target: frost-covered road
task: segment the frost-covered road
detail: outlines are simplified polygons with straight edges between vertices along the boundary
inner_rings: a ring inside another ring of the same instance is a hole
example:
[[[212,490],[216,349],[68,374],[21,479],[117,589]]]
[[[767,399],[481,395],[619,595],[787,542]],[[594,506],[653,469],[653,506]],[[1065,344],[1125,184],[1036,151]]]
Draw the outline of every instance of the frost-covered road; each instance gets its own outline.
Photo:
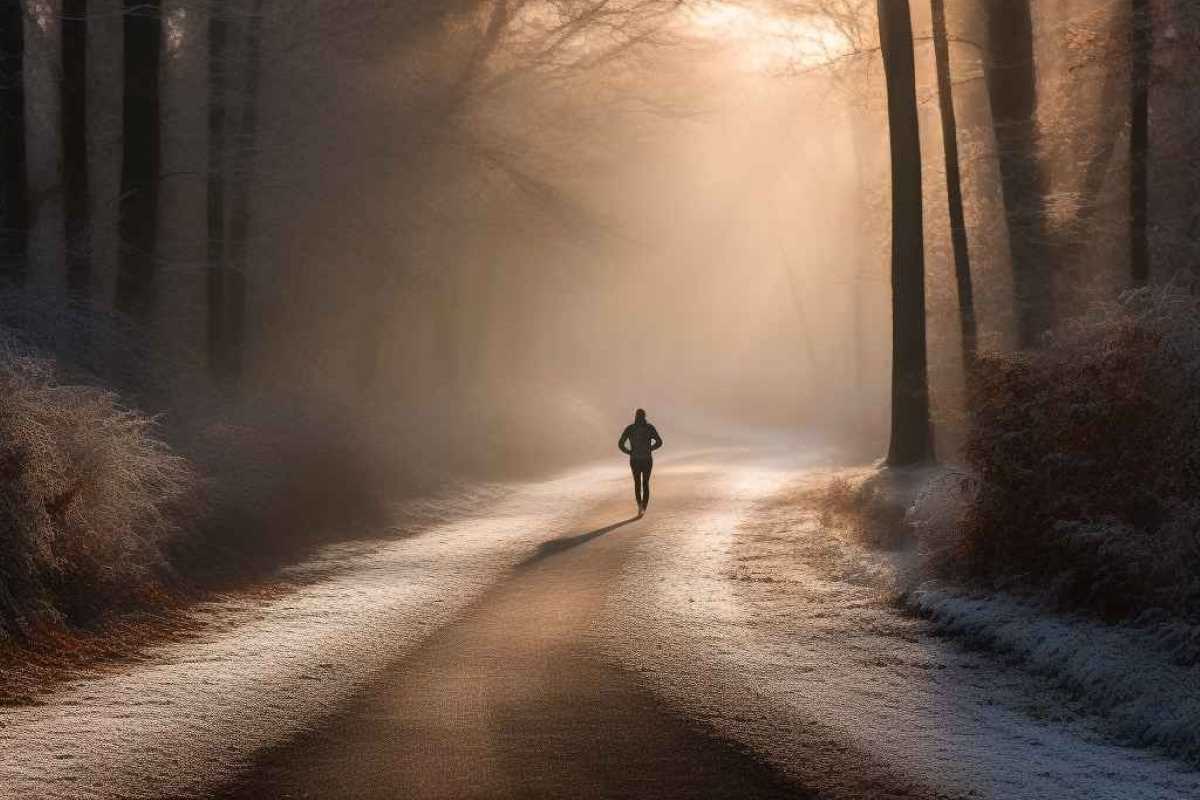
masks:
[[[307,569],[324,577],[268,604],[236,601],[197,612],[221,620],[207,636],[154,649],[140,662],[82,678],[33,707],[0,709],[0,796],[16,798],[258,796],[315,790],[311,796],[479,796],[544,794],[572,785],[576,796],[612,796],[614,791],[663,796],[773,796],[787,780],[833,797],[1162,798],[1200,796],[1200,776],[1171,761],[1105,741],[1104,725],[1076,711],[1038,678],[937,636],[932,625],[895,611],[886,598],[896,568],[886,558],[863,550],[785,500],[812,475],[808,465],[723,452],[659,463],[652,512],[642,521],[604,530],[628,516],[627,474],[620,466],[580,471],[548,482],[504,488],[428,510],[441,519],[422,535],[381,544],[333,549]]]

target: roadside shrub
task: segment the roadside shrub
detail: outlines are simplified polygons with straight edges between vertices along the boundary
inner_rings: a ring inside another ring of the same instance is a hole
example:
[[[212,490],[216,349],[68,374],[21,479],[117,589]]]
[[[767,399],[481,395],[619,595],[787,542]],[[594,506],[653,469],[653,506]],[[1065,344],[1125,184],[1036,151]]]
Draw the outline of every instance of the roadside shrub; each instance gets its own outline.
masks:
[[[961,513],[962,547],[955,568],[966,575],[1002,586],[1019,585],[1044,591],[1064,606],[1087,609],[1109,619],[1128,618],[1150,610],[1200,620],[1200,586],[1194,568],[1200,545],[1200,407],[1200,301],[1191,283],[1178,282],[1133,292],[1079,320],[1039,352],[989,356],[981,362],[975,388],[975,415],[964,452],[977,484]],[[950,569],[953,559],[942,559],[943,569]]]
[[[53,648],[58,630],[92,626],[133,609],[160,609],[166,599],[192,596],[196,590],[253,580],[327,542],[382,534],[394,503],[409,494],[436,489],[445,471],[444,457],[420,419],[402,420],[390,409],[375,409],[301,393],[233,397],[209,384],[202,369],[184,357],[170,361],[134,326],[119,316],[28,290],[0,290],[0,639],[32,639]],[[159,418],[138,409],[147,407],[163,410]]]
[[[154,419],[122,405],[113,393],[95,387],[63,383],[53,362],[30,353],[10,336],[0,332],[0,636],[21,636],[40,626],[58,623],[84,625],[107,613],[142,601],[160,590],[169,567],[163,557],[167,543],[179,533],[180,511],[195,500],[195,478],[190,466],[159,439]]]
[[[838,524],[848,526],[856,538],[868,547],[885,550],[899,550],[911,544],[910,529],[905,520],[906,512],[914,487],[920,483],[927,470],[887,470],[854,477],[835,476],[816,498],[822,513],[822,525],[828,527]]]
[[[975,501],[980,483],[968,471],[953,467],[941,467],[918,491],[906,515],[906,521],[917,541],[918,569],[911,577],[920,580],[930,575],[963,577],[963,566],[967,563],[968,544],[963,535],[965,517]]]
[[[192,536],[177,541],[171,549],[172,560],[185,572],[196,576],[235,577],[247,567],[268,568],[301,556],[312,547],[334,540],[362,537],[378,531],[388,518],[389,503],[420,487],[403,478],[386,431],[370,426],[350,408],[298,400],[288,403],[275,398],[268,402],[245,401],[217,410],[183,436],[185,449],[202,474],[206,513]]]

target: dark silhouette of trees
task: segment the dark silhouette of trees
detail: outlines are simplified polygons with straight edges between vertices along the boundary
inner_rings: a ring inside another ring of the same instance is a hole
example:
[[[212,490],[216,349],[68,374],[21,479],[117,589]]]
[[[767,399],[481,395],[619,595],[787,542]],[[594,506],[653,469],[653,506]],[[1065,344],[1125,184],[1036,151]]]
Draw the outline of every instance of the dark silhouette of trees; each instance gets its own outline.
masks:
[[[1130,47],[1131,128],[1130,133],[1130,209],[1131,277],[1135,286],[1144,284],[1149,280],[1150,262],[1148,231],[1149,179],[1149,97],[1153,48],[1153,20],[1150,0],[1131,0]]]
[[[65,283],[70,299],[109,305],[145,323],[158,306],[201,318],[199,324],[159,325],[171,354],[205,351],[213,384],[229,391],[238,384],[251,351],[263,357],[253,366],[274,381],[305,369],[268,362],[307,355],[292,341],[301,331],[357,397],[386,398],[407,381],[416,400],[427,387],[466,395],[508,350],[533,364],[542,345],[524,346],[555,287],[541,282],[515,305],[506,294],[541,269],[543,245],[570,246],[569,263],[623,247],[624,210],[588,181],[599,164],[627,165],[673,117],[702,116],[703,93],[685,74],[691,55],[667,47],[711,38],[733,48],[742,32],[679,25],[678,0],[456,0],[447,4],[341,1],[183,0],[167,7],[161,0],[123,0],[124,68],[99,66],[108,31],[95,1],[0,2],[0,271],[13,282]],[[798,43],[796,98],[826,79],[864,101],[850,116],[848,140],[803,159],[858,168],[860,203],[846,186],[844,227],[860,234],[833,256],[854,268],[855,371],[844,376],[882,424],[881,369],[889,340],[873,323],[884,301],[884,152],[891,154],[892,424],[889,463],[914,464],[934,455],[929,396],[957,383],[959,356],[970,381],[983,335],[1010,313],[1004,252],[1011,247],[1017,341],[1029,348],[1085,294],[1149,281],[1151,243],[1159,259],[1183,257],[1163,239],[1167,212],[1191,221],[1185,174],[1157,180],[1196,127],[1168,120],[1169,63],[1191,45],[1177,5],[1135,0],[1098,10],[1083,22],[1027,0],[984,0],[960,18],[945,0],[930,0],[934,73],[916,75],[910,0],[809,0],[784,0],[752,11],[764,30],[819,31],[826,54]],[[917,92],[936,77],[957,298],[925,280],[923,240],[942,231],[941,219],[924,232]],[[986,98],[965,92],[968,52],[951,48],[951,35],[985,22]],[[59,251],[32,231],[43,198],[62,195],[65,273],[46,275]],[[993,127],[999,176],[970,181],[977,126]],[[965,226],[1000,194],[1008,233]],[[793,300],[815,331],[834,315],[792,286]],[[886,81],[890,148],[883,146],[879,108],[884,94],[875,53],[877,21]],[[1128,188],[1121,161],[1124,115],[1105,114],[1115,105],[1131,114]],[[1128,221],[1131,253],[1097,244],[1097,231],[1123,232]],[[88,157],[109,141],[121,150],[119,173]],[[161,114],[168,110],[170,180],[160,162]],[[1154,161],[1149,164],[1151,63],[1155,63]],[[119,247],[115,264],[104,253],[114,231],[105,218],[115,207]],[[1081,289],[1079,277],[1099,259],[1106,279]],[[123,114],[119,139],[94,125]],[[44,34],[61,12],[61,46]],[[800,346],[818,354],[823,343],[814,334]],[[49,81],[61,56],[61,86]],[[52,162],[60,145],[61,186]],[[833,260],[814,250],[808,263]]]
[[[247,34],[244,85],[245,98],[237,136],[234,195],[229,224],[229,248],[224,323],[226,327],[225,342],[229,375],[235,379],[240,376],[243,364],[247,292],[248,256],[252,192],[258,143],[259,109],[259,90],[261,81],[262,39],[264,0],[252,0]]]
[[[214,0],[210,7],[208,30],[208,159],[206,220],[207,234],[206,315],[209,367],[215,377],[222,382],[235,383],[242,371],[245,320],[247,255],[249,243],[251,196],[258,143],[259,112],[258,107],[262,65],[263,0],[254,0],[248,11],[246,30],[244,71],[241,77],[242,105],[232,140],[233,158],[231,182],[232,201],[227,213],[226,155],[230,142],[228,132],[230,113],[230,36],[229,5],[223,0]]]
[[[124,0],[124,62],[122,152],[118,230],[120,246],[115,304],[117,309],[142,322],[149,319],[153,307],[158,225],[158,206],[161,154],[160,65],[162,45],[161,0]]]
[[[86,300],[91,294],[90,200],[88,160],[87,103],[88,0],[62,0],[61,27],[61,51],[62,73],[60,85],[64,231],[65,239],[67,284],[69,295],[78,300]]]
[[[1044,204],[1045,184],[1039,162],[1037,110],[1037,85],[1034,58],[1032,13],[1029,0],[987,0],[988,56],[986,75],[1010,244],[1016,309],[1018,347],[1035,348],[1054,320],[1053,287]]]
[[[926,342],[922,173],[911,16],[908,0],[877,0],[881,48],[887,88],[892,184],[892,241],[893,343],[891,439],[887,461],[890,466],[906,466],[925,462],[933,458],[929,405]]]
[[[944,148],[950,233],[952,244],[959,304],[959,314],[964,370],[968,378],[974,370],[977,353],[977,326],[975,313],[970,260],[963,203],[956,117],[946,23],[945,0],[931,0],[931,8],[938,91]]]
[[[210,370],[217,380],[226,377],[228,368],[226,308],[226,289],[227,277],[226,244],[225,162],[227,109],[227,49],[228,27],[226,3],[222,0],[212,0],[209,10],[208,31],[208,112],[207,116],[208,138],[208,160],[206,205],[207,255],[206,291],[207,352]]]
[[[24,282],[27,270],[28,233],[30,222],[30,209],[27,165],[24,60],[24,3],[19,0],[0,0],[0,278],[9,283],[18,285]]]

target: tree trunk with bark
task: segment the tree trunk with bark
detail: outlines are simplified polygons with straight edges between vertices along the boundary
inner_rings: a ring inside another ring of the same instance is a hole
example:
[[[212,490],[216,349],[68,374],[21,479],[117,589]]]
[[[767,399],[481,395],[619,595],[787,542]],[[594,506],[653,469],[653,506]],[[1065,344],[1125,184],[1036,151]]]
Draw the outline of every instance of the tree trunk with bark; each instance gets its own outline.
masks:
[[[1130,163],[1130,210],[1131,278],[1134,285],[1143,285],[1149,280],[1150,262],[1148,235],[1149,179],[1148,168],[1149,144],[1149,97],[1153,49],[1153,20],[1150,0],[1132,0],[1130,26],[1131,69],[1130,74],[1131,100]]]
[[[143,323],[148,321],[153,307],[157,241],[159,184],[161,167],[160,65],[162,41],[161,0],[124,0],[124,71],[121,181],[118,224],[120,247],[116,292],[116,308]]]
[[[986,74],[1010,244],[1016,311],[1018,345],[1022,348],[1036,347],[1053,322],[1054,314],[1052,271],[1049,256],[1044,200],[1045,188],[1039,161],[1037,117],[1037,90],[1031,5],[1029,0],[987,0],[988,44],[988,63]]]
[[[87,72],[88,0],[62,0],[61,27],[61,51],[62,75],[60,84],[64,227],[67,285],[69,295],[75,300],[87,301],[91,294],[90,199],[87,124]]]
[[[207,215],[207,272],[206,276],[207,304],[207,346],[210,371],[217,380],[225,378],[228,372],[227,333],[226,265],[225,258],[225,186],[224,163],[227,112],[226,79],[227,35],[228,26],[223,0],[212,0],[209,7],[208,42],[208,134]]]
[[[934,46],[940,110],[944,148],[949,220],[959,304],[959,314],[964,374],[969,382],[974,371],[977,354],[977,326],[975,314],[971,268],[963,202],[959,153],[957,139],[957,127],[945,10],[945,0],[931,0]]]
[[[226,333],[225,342],[229,375],[235,380],[240,378],[243,365],[247,292],[246,284],[250,218],[250,197],[258,145],[258,99],[261,76],[261,58],[264,0],[254,0],[247,35],[245,85],[245,102],[237,136],[237,163],[235,168],[236,184],[229,233],[229,268],[226,272]]]
[[[911,18],[909,0],[877,0],[881,48],[887,87],[892,183],[892,285],[893,341],[891,438],[887,462],[891,466],[909,466],[933,459],[927,370],[924,263],[922,171]]]
[[[30,215],[26,137],[24,62],[24,3],[19,0],[0,0],[0,280],[11,285],[23,285],[26,276]]]

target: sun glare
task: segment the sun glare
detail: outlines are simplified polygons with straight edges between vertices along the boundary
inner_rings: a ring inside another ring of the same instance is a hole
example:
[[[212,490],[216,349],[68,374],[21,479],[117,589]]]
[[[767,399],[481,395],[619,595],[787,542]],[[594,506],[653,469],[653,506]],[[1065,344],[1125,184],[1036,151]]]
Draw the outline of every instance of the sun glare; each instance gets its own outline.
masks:
[[[777,72],[816,66],[845,52],[851,46],[846,38],[830,24],[816,16],[788,16],[779,14],[756,4],[734,3],[715,0],[690,9],[688,16],[689,27],[695,34],[723,45],[738,53],[743,68],[754,71]]]

